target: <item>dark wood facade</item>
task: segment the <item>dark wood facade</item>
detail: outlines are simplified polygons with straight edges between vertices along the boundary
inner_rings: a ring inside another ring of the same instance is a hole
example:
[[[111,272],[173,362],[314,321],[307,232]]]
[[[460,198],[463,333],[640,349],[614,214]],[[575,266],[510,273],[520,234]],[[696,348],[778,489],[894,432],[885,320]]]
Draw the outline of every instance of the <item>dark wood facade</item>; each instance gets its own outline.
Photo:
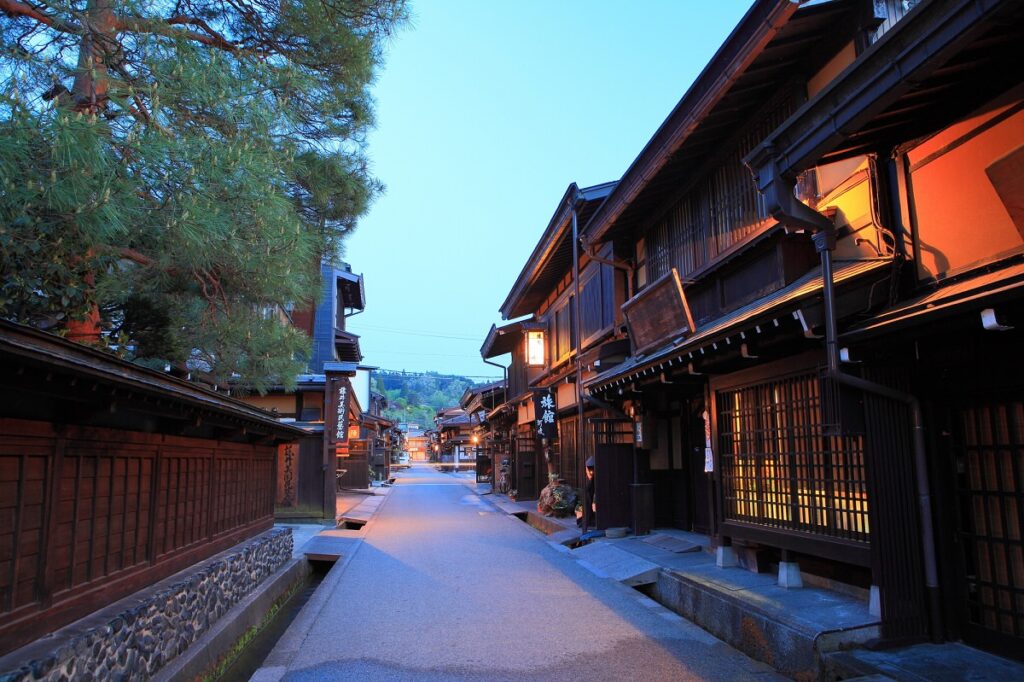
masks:
[[[1024,286],[1024,171],[1024,91],[1018,71],[1006,67],[1024,58],[1024,12],[1018,2],[993,2],[980,9],[960,0],[926,0],[909,9],[898,3],[833,2],[803,7],[768,0],[756,3],[584,229],[589,246],[611,245],[624,266],[633,266],[636,308],[655,306],[654,284],[676,272],[694,323],[689,331],[673,316],[645,317],[632,335],[632,358],[586,382],[589,392],[627,412],[644,435],[639,470],[654,483],[658,521],[695,529],[705,520],[718,544],[744,545],[762,556],[800,561],[802,570],[879,592],[882,633],[888,639],[960,638],[1018,656],[1024,649],[1024,563],[1021,545],[1021,391],[1024,384],[1019,354]],[[924,445],[914,438],[913,423],[923,424]]]
[[[516,419],[506,434],[510,447],[513,485],[520,499],[533,500],[550,480],[559,479],[581,490],[585,487],[584,461],[595,453],[596,445],[589,421],[608,417],[608,411],[600,405],[584,403],[581,410],[577,380],[594,374],[603,359],[607,367],[616,354],[602,354],[602,349],[624,338],[621,305],[629,295],[626,269],[611,261],[613,250],[609,244],[588,252],[581,249],[573,234],[595,211],[614,186],[614,182],[581,189],[574,184],[570,185],[500,310],[505,319],[529,315],[527,320],[492,329],[480,351],[485,360],[507,353],[512,354],[508,372],[508,414]],[[549,416],[552,427],[545,437],[537,427],[538,413],[533,397],[537,391],[549,392],[554,402]],[[527,365],[525,335],[533,330],[543,332],[546,352],[540,364]]]
[[[0,536],[0,650],[5,652],[149,584],[273,525],[275,447],[72,426],[57,428],[51,423],[0,419],[0,484],[6,491],[0,498],[0,514],[7,522],[0,527],[9,531]]]
[[[278,445],[296,440],[302,434],[235,400],[43,333],[0,322],[0,436],[0,653],[7,652],[272,526]]]
[[[246,401],[304,429],[307,433],[300,446],[280,453],[276,515],[282,519],[334,519],[338,487],[367,488],[372,478],[389,476],[389,462],[382,454],[383,446],[377,444],[379,427],[369,395],[364,396],[365,405],[356,404],[351,416],[354,429],[350,448],[347,431],[340,447],[329,437],[337,423],[336,383],[343,382],[348,395],[353,396],[351,378],[364,368],[359,365],[362,355],[358,336],[347,330],[347,317],[365,308],[364,280],[345,263],[335,265],[324,263],[321,267],[321,294],[319,302],[309,301],[305,307],[289,312],[290,323],[310,336],[311,354],[307,364],[307,373],[297,376],[294,392],[279,386],[264,396],[246,396]],[[362,409],[371,415],[363,428]]]

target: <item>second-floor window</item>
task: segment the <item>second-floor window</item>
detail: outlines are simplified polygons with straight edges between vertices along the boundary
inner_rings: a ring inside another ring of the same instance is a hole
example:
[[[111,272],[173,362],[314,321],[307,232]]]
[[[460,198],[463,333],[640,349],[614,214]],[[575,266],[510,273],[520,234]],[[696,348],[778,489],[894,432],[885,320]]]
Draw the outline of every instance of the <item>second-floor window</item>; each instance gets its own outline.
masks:
[[[754,116],[744,130],[726,146],[726,150],[710,170],[658,220],[648,232],[645,239],[646,279],[650,283],[665,274],[674,266],[683,278],[714,261],[719,255],[758,230],[768,217],[764,199],[757,191],[749,171],[742,162],[743,157],[791,114],[796,104],[795,90],[786,90]]]
[[[574,307],[575,297],[571,295],[563,298],[553,306],[549,319],[549,347],[550,363],[554,365],[568,357],[575,347],[576,339],[576,324]]]
[[[614,324],[616,306],[614,284],[614,270],[610,265],[593,263],[584,270],[581,279],[581,328],[582,342],[584,346],[596,336],[608,329]]]

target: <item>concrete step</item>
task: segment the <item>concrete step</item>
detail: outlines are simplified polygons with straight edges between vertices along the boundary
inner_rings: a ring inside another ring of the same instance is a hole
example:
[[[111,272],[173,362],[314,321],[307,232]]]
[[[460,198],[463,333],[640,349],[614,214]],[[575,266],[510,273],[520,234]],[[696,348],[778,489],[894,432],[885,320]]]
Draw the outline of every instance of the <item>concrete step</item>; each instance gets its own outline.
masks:
[[[352,553],[360,539],[360,535],[357,531],[335,530],[326,530],[308,540],[302,548],[302,552],[307,559],[314,561],[324,561],[335,562]]]
[[[630,586],[637,586],[655,583],[661,570],[658,565],[606,543],[593,543],[571,550],[570,555],[586,568],[600,577],[608,577]]]
[[[820,656],[824,653],[858,645],[879,637],[879,628],[867,612],[867,607],[840,595],[815,589],[786,590],[775,585],[775,576],[751,573],[740,569],[720,569],[710,562],[685,572],[661,571],[649,594],[653,599],[757,660],[767,663],[782,673],[801,680],[821,679]]]
[[[827,654],[823,657],[823,670],[827,679],[842,680],[882,679],[900,682],[950,682],[964,680],[975,682],[991,682],[1013,680],[1024,680],[1024,663],[1007,659],[955,642],[939,644],[922,644],[886,650],[860,650],[840,651]]]

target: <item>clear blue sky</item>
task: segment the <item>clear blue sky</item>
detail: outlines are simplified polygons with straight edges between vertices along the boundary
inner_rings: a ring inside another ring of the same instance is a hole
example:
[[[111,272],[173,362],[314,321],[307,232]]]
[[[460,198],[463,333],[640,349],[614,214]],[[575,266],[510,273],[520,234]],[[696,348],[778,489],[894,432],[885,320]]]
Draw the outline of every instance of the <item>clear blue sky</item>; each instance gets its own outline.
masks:
[[[480,362],[479,348],[492,323],[500,322],[499,309],[570,182],[586,186],[620,178],[749,6],[751,0],[640,0],[413,0],[413,23],[394,38],[375,88],[378,125],[369,140],[374,173],[388,186],[346,245],[346,260],[365,277],[367,310],[349,320],[349,330],[360,335],[365,363],[385,368],[500,377],[500,370]]]

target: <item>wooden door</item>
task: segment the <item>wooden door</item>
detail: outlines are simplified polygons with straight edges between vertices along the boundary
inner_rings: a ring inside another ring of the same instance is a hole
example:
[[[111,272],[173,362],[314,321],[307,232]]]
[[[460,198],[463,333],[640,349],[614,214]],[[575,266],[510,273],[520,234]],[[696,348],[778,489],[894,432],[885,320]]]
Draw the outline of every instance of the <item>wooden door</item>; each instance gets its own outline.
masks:
[[[954,455],[958,508],[958,525],[961,592],[960,599],[962,632],[966,641],[1016,657],[1024,658],[1024,523],[1024,401],[1019,390],[1015,396],[989,399],[962,407],[957,412]]]
[[[539,456],[539,448],[537,440],[532,434],[528,435],[519,434],[516,439],[515,468],[516,477],[515,481],[518,493],[517,500],[532,500],[537,499],[540,489],[537,464]]]
[[[687,481],[690,503],[689,507],[690,529],[697,533],[710,534],[711,530],[710,481],[709,474],[705,473],[705,428],[703,416],[704,408],[703,398],[687,401],[687,413],[683,416],[687,427],[684,434],[683,447],[687,457]]]
[[[610,443],[597,443],[595,455],[595,482],[596,526],[599,530],[614,527],[630,527],[632,523],[630,485],[633,481],[634,465],[634,449],[632,444]]]

